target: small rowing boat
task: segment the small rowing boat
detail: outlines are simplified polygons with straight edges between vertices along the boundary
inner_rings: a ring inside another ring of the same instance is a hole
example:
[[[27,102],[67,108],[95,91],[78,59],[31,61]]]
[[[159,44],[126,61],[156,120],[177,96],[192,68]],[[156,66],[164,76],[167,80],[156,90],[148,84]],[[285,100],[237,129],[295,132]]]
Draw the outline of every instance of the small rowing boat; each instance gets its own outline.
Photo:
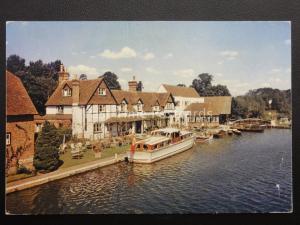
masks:
[[[197,135],[195,139],[195,142],[198,143],[204,143],[209,141],[213,139],[213,135],[206,136],[202,135]]]

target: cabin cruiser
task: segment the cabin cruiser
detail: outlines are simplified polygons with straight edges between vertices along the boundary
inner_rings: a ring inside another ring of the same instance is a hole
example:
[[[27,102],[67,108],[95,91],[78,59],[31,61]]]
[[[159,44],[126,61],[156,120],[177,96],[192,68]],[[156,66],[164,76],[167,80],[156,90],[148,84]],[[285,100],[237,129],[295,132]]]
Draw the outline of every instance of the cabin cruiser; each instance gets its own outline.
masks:
[[[159,129],[151,132],[151,136],[143,140],[137,141],[136,143],[132,143],[131,148],[127,155],[129,160],[129,161],[137,163],[151,163],[171,156],[189,149],[194,145],[195,141],[195,137],[193,133],[188,131],[182,131],[178,129],[174,128],[166,128],[162,129]]]

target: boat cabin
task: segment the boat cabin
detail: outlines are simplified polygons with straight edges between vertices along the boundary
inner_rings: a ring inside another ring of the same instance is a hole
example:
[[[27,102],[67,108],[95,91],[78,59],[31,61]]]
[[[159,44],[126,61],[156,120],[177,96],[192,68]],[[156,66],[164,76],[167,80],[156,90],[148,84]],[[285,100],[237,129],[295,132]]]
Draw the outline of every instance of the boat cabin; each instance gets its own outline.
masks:
[[[146,139],[137,142],[136,145],[136,150],[139,151],[151,151],[160,149],[172,144],[179,142],[187,138],[192,136],[192,132],[184,131],[180,131],[179,129],[169,128],[164,128],[166,129],[161,129],[150,132],[152,136]]]

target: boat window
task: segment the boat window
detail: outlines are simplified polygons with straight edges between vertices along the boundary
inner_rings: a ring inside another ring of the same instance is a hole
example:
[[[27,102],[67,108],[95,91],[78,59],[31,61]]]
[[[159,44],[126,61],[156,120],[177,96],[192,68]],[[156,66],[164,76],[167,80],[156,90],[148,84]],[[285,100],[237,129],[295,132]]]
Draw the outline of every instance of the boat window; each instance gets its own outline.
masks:
[[[144,144],[143,147],[145,150],[148,150],[148,145]]]

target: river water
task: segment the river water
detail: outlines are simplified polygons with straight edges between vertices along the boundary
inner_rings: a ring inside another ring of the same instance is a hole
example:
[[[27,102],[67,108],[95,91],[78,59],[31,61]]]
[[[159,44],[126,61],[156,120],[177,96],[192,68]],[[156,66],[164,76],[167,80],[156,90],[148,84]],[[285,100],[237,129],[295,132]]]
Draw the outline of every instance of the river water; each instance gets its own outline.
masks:
[[[120,214],[127,213],[157,213],[161,214],[172,213],[244,213],[267,212],[292,212],[292,130],[269,129],[262,133],[244,133],[240,136],[230,136],[220,139],[214,139],[210,143],[198,145],[187,151],[161,161],[148,165],[121,163],[74,176],[29,189],[13,193],[7,195],[6,202],[7,212],[14,214],[48,214],[107,213]]]

